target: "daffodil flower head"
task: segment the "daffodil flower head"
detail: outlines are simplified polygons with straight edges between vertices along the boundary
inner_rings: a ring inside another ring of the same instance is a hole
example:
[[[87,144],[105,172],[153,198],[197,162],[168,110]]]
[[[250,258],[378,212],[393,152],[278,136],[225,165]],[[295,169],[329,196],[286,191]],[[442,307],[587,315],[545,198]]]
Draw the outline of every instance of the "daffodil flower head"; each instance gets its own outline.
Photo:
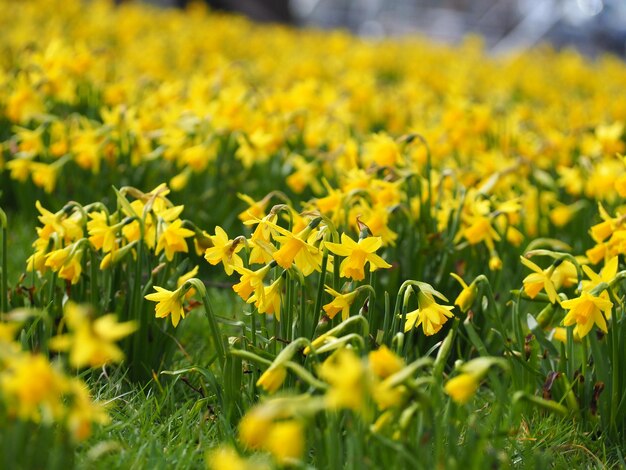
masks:
[[[470,309],[476,298],[478,294],[478,287],[475,280],[469,285],[458,275],[454,273],[450,273],[451,276],[460,283],[463,289],[459,294],[455,300],[454,304],[458,306],[463,313],[466,313]]]
[[[165,251],[165,254],[168,261],[172,261],[175,253],[179,252],[188,253],[188,246],[185,239],[194,236],[194,232],[182,226],[182,220],[177,219],[170,223],[164,222],[158,226],[164,226],[165,228],[161,230],[155,251],[157,255],[162,251]]]
[[[323,310],[325,311],[329,318],[333,319],[337,313],[342,312],[342,321],[344,321],[350,316],[350,308],[358,294],[358,289],[345,294],[340,293],[327,286],[326,286],[324,291],[333,296],[333,300],[329,303],[323,306]]]
[[[579,297],[561,302],[562,307],[568,311],[563,320],[563,325],[568,326],[576,324],[575,333],[581,338],[587,335],[595,323],[605,334],[608,330],[605,318],[610,316],[611,311],[613,304],[609,299],[597,296],[584,290]]]
[[[461,365],[458,369],[460,374],[445,383],[444,390],[457,404],[465,404],[472,398],[478,389],[481,381],[488,371],[493,365],[497,365],[508,371],[508,365],[501,358],[489,357],[479,357]]]
[[[369,352],[368,359],[369,366],[375,376],[384,379],[401,370],[405,365],[404,360],[393,352],[387,347],[387,346],[383,345],[377,350]]]
[[[123,353],[114,343],[137,330],[136,322],[129,322],[117,323],[115,314],[108,314],[95,319],[91,319],[91,311],[87,308],[68,301],[64,309],[64,317],[69,330],[68,334],[53,337],[50,341],[50,348],[59,351],[69,351],[69,360],[71,365],[78,368],[85,367],[100,367],[106,364],[121,362],[124,357]]]
[[[155,314],[156,318],[165,318],[170,315],[173,326],[176,327],[180,321],[181,318],[185,318],[185,311],[183,305],[185,294],[187,290],[187,285],[183,285],[174,291],[170,291],[158,286],[154,286],[154,288],[157,292],[145,296],[145,299],[156,302]]]
[[[406,314],[406,321],[404,329],[405,332],[410,331],[413,327],[418,328],[421,324],[424,334],[428,336],[436,334],[452,315],[453,306],[446,306],[437,304],[432,294],[420,290],[418,293],[418,309]]]
[[[556,286],[553,280],[553,274],[555,270],[554,264],[547,269],[543,270],[537,265],[529,259],[523,256],[520,256],[521,263],[533,271],[533,272],[525,277],[523,281],[524,290],[531,299],[534,299],[541,290],[545,290],[551,303],[558,303],[560,302],[557,291],[560,286]]]
[[[337,351],[326,359],[319,369],[319,376],[330,384],[330,388],[326,395],[326,401],[330,407],[339,409],[344,408],[352,409],[356,411],[363,411],[365,400],[364,396],[366,384],[365,377],[365,368],[360,358],[351,350],[343,348]]]
[[[204,256],[207,261],[212,265],[216,265],[221,262],[227,275],[231,275],[236,267],[243,267],[243,261],[237,253],[243,248],[245,239],[242,237],[238,237],[230,241],[227,234],[220,226],[216,226],[214,236],[210,236],[213,246],[206,249]]]
[[[269,367],[260,377],[257,381],[256,385],[271,394],[275,393],[280,387],[283,383],[287,375],[287,371],[285,366],[280,365]]]
[[[241,275],[240,282],[233,285],[232,289],[246,302],[254,292],[258,298],[264,298],[264,286],[263,281],[273,265],[269,264],[255,271],[242,267],[235,267],[234,269]]]
[[[382,239],[379,237],[369,237],[363,238],[356,242],[345,233],[341,235],[341,243],[336,243],[326,242],[325,246],[330,252],[346,258],[340,264],[340,276],[357,280],[363,280],[365,277],[364,268],[366,263],[369,263],[370,270],[374,271],[380,268],[390,268],[391,266],[375,253],[382,246]]]

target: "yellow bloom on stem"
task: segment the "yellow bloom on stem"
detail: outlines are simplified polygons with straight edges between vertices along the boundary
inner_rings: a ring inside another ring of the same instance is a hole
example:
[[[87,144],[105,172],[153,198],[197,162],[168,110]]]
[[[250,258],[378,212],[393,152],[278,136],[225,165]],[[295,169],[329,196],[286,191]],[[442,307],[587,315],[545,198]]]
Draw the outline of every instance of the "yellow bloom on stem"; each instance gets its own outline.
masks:
[[[618,270],[618,256],[614,256],[606,262],[604,267],[601,270],[599,274],[597,274],[587,266],[582,266],[582,269],[589,278],[589,280],[583,280],[581,284],[583,291],[590,291],[603,282],[608,284],[615,278]],[[608,298],[608,293],[604,290],[600,296],[604,298]]]
[[[52,366],[45,356],[38,354],[24,353],[17,356],[8,361],[0,379],[0,391],[9,408],[14,410],[21,419],[39,422],[42,418],[47,419],[60,417],[63,410],[62,397],[67,385],[65,377]]]
[[[101,249],[104,253],[108,253],[114,250],[117,246],[116,240],[118,227],[116,226],[110,226],[107,214],[103,212],[92,212],[88,214],[90,219],[87,223],[87,228],[89,236],[89,240],[97,251]]]
[[[555,285],[552,279],[555,268],[553,265],[544,270],[524,256],[521,256],[520,259],[523,264],[534,272],[525,277],[523,281],[524,290],[531,299],[534,299],[541,290],[545,289],[546,292],[551,303],[558,303],[559,300]]]
[[[269,221],[270,220],[259,222],[271,228],[273,232],[277,232],[281,235],[274,235],[273,238],[281,244],[280,248],[271,254],[273,258],[282,269],[289,269],[294,262],[303,275],[307,276],[314,271],[319,271],[322,259],[322,253],[320,249],[309,243],[309,236],[314,229],[319,225],[321,218],[315,218],[305,226],[307,220],[294,214],[302,223],[300,231],[296,233],[291,232]]]
[[[238,430],[239,439],[243,445],[250,449],[256,450],[262,448],[273,423],[273,416],[266,413],[262,407],[257,406],[246,413],[239,423]]]
[[[437,333],[449,318],[454,317],[450,311],[454,308],[451,306],[444,306],[437,304],[434,298],[431,294],[418,291],[418,309],[406,314],[406,321],[404,331],[407,332],[414,327],[418,328],[421,324],[425,335],[429,336]]]
[[[325,291],[334,297],[331,302],[323,306],[323,310],[325,311],[329,318],[333,319],[338,312],[342,312],[342,322],[349,318],[350,308],[358,294],[358,290],[344,294],[339,293],[326,285]]]
[[[450,273],[451,276],[460,283],[463,288],[455,300],[454,304],[459,306],[460,310],[464,313],[468,311],[472,305],[478,293],[478,288],[475,282],[473,282],[469,285],[458,275],[454,273]]]
[[[235,270],[241,275],[240,282],[232,286],[233,290],[245,301],[247,301],[254,291],[260,298],[264,298],[264,286],[263,282],[272,265],[267,265],[258,270],[254,271],[241,267],[235,267]]]
[[[326,400],[329,406],[333,408],[346,408],[358,411],[362,411],[365,404],[364,398],[365,386],[365,371],[361,360],[355,353],[347,349],[341,349],[326,359],[319,369],[319,376],[331,385],[326,395]]]
[[[265,209],[269,201],[269,198],[265,198],[260,201],[255,201],[250,197],[244,194],[238,193],[237,196],[249,206],[237,216],[244,223],[252,220],[262,218],[265,214]]]
[[[604,259],[607,252],[607,243],[599,243],[585,252],[587,257],[592,264],[596,264],[600,262],[600,261]]]
[[[164,318],[171,314],[171,320],[174,327],[177,326],[181,318],[185,318],[185,312],[183,307],[184,295],[183,287],[174,291],[170,291],[161,287],[154,286],[154,288],[157,292],[145,296],[145,299],[152,301],[157,302],[155,318]]]
[[[255,292],[247,301],[247,303],[254,303],[259,313],[273,314],[277,320],[280,320],[282,287],[283,283],[283,277],[281,276],[269,286],[264,286],[262,290],[255,291]]]
[[[237,253],[243,248],[242,238],[238,236],[235,240],[230,240],[227,234],[220,226],[216,226],[214,236],[209,236],[214,246],[206,249],[204,257],[211,265],[216,265],[221,262],[227,275],[231,275],[235,268],[243,267],[243,261]]]
[[[287,375],[287,369],[283,366],[278,366],[274,367],[269,367],[260,377],[255,384],[260,387],[267,392],[271,394],[277,391],[283,383]]]
[[[474,245],[484,241],[491,251],[495,245],[494,241],[500,241],[500,236],[492,226],[490,218],[481,215],[473,216],[469,225],[460,232],[471,245]]]
[[[611,301],[607,299],[593,295],[586,291],[582,291],[580,297],[561,302],[562,307],[568,311],[563,321],[564,326],[576,325],[574,332],[581,338],[588,334],[595,322],[603,332],[608,333],[605,317],[609,318],[611,314],[611,310],[613,305]]]
[[[206,456],[207,466],[210,470],[251,470],[255,467],[250,464],[236,452],[233,448],[223,446],[209,452]]]
[[[336,243],[326,242],[325,245],[330,252],[346,258],[341,262],[340,269],[340,273],[342,277],[351,278],[355,280],[362,280],[365,278],[364,267],[366,263],[369,263],[371,272],[381,268],[390,268],[391,266],[379,256],[374,253],[382,246],[382,239],[379,237],[368,237],[361,239],[357,243],[344,233],[341,236],[341,244]]]
[[[383,344],[378,350],[369,352],[368,359],[370,368],[377,377],[384,379],[401,370],[405,365],[403,359],[398,356]]]
[[[124,356],[122,352],[114,343],[137,330],[137,326],[135,322],[116,323],[116,315],[112,314],[105,315],[91,321],[89,309],[77,305],[69,301],[64,308],[64,318],[71,333],[54,337],[50,341],[50,348],[57,351],[69,351],[69,360],[71,365],[76,368],[87,367],[99,367],[109,363],[116,363],[121,361]]]
[[[449,380],[444,387],[445,392],[456,402],[460,404],[465,404],[473,397],[477,390],[480,382],[479,378],[475,374],[467,373],[463,373]]]
[[[55,250],[52,251],[45,256],[45,266],[51,268],[53,272],[58,272],[60,278],[68,280],[73,284],[76,284],[80,278],[82,271],[82,250],[79,250],[72,254],[73,244],[64,248]]]
[[[188,247],[185,238],[193,237],[194,231],[182,227],[182,220],[178,219],[170,223],[163,222],[166,226],[159,236],[155,252],[156,256],[165,249],[165,254],[168,261],[172,261],[175,253],[178,252],[188,253]]]
[[[82,271],[82,257],[83,251],[79,249],[61,268],[59,272],[59,277],[66,280],[71,282],[71,284],[75,284],[79,281]]]
[[[276,460],[280,463],[285,464],[301,458],[304,451],[304,445],[305,443],[303,425],[299,422],[295,420],[288,420],[274,423],[270,429],[264,443],[264,448],[271,453]]]
[[[71,406],[67,418],[67,425],[75,440],[80,441],[84,440],[91,435],[92,427],[92,423],[104,424],[108,424],[110,420],[104,405],[92,401],[89,391],[85,384],[78,379],[71,379],[69,386],[72,395]]]
[[[31,177],[35,185],[44,189],[45,192],[49,194],[53,192],[55,188],[59,170],[57,166],[53,164],[49,164],[38,162],[32,162],[30,166],[31,172]]]

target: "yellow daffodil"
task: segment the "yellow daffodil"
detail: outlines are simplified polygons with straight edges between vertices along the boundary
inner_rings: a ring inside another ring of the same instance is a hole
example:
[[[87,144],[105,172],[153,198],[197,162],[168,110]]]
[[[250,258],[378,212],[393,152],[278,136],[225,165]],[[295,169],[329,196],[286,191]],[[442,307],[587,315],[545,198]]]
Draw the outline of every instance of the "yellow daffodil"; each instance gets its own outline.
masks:
[[[212,265],[216,265],[221,262],[227,275],[231,275],[235,268],[243,267],[243,261],[237,253],[243,248],[243,238],[239,237],[230,241],[227,234],[220,226],[216,226],[215,231],[215,235],[210,237],[214,247],[207,248],[204,255],[205,259]]]
[[[460,404],[465,404],[473,397],[479,387],[480,381],[474,374],[467,373],[463,373],[447,381],[444,387],[444,389],[447,394],[451,396],[454,401]]]
[[[285,367],[281,365],[269,368],[261,375],[257,381],[256,385],[260,387],[267,392],[271,394],[277,391],[283,383],[287,375],[287,371]]]
[[[259,313],[265,313],[269,315],[273,314],[280,321],[282,291],[283,283],[283,277],[281,276],[269,286],[264,286],[262,290],[255,291],[253,295],[247,299],[247,303],[254,303]]]
[[[329,406],[335,408],[345,408],[352,409],[356,411],[362,411],[365,403],[365,371],[362,362],[356,354],[350,350],[346,349],[341,349],[332,355],[320,366],[319,373],[320,377],[329,383],[331,386],[326,395],[326,399]]]
[[[368,362],[371,369],[377,377],[384,379],[401,370],[405,365],[403,359],[401,358],[384,345],[375,351],[370,352],[368,356]]]
[[[152,301],[157,302],[155,314],[156,318],[165,318],[171,314],[171,320],[174,327],[177,326],[181,318],[185,319],[185,311],[183,307],[184,296],[184,292],[183,288],[179,288],[173,292],[158,286],[154,286],[154,288],[157,292],[145,296],[145,299]]]
[[[341,236],[341,244],[336,243],[326,242],[325,246],[330,252],[346,258],[341,262],[340,269],[340,273],[342,277],[351,278],[358,281],[365,278],[364,268],[366,263],[369,263],[371,272],[381,268],[389,268],[392,266],[374,253],[382,246],[382,241],[380,237],[366,237],[356,242],[344,233]]]
[[[541,290],[545,290],[551,303],[559,303],[557,288],[553,282],[554,264],[545,270],[543,270],[537,265],[526,257],[522,256],[519,258],[523,264],[534,272],[525,277],[523,281],[524,287],[524,292],[533,300]]]
[[[172,261],[175,253],[179,252],[186,253],[188,252],[188,246],[185,239],[194,236],[194,231],[182,227],[182,221],[178,219],[170,223],[165,223],[165,228],[160,233],[155,251],[157,255],[164,250],[168,261]]]
[[[344,294],[339,293],[326,285],[325,290],[328,294],[333,295],[333,300],[329,303],[323,306],[323,310],[325,311],[329,318],[333,319],[337,313],[342,312],[342,321],[346,320],[350,314],[350,308],[355,299],[358,294],[358,290]]]
[[[431,294],[418,291],[418,309],[406,314],[406,322],[403,330],[407,332],[414,328],[418,328],[421,324],[424,334],[428,336],[436,334],[453,314],[450,311],[454,308],[451,306],[444,306],[437,304],[434,298]]]
[[[114,343],[134,332],[137,328],[136,322],[117,323],[115,314],[104,315],[92,321],[88,309],[69,302],[64,308],[64,316],[69,330],[69,334],[53,337],[50,341],[50,348],[57,351],[69,351],[69,360],[71,365],[76,368],[87,367],[99,367],[106,364],[120,362],[124,356],[122,352]]]
[[[459,306],[460,310],[465,313],[470,309],[472,305],[475,300],[478,293],[478,287],[474,281],[468,286],[461,277],[454,273],[450,273],[451,276],[460,283],[463,289],[459,294],[455,300],[454,304]]]
[[[259,299],[264,298],[264,286],[263,282],[267,274],[271,270],[271,265],[267,265],[257,271],[253,271],[243,267],[236,267],[235,270],[241,275],[240,282],[233,285],[232,288],[245,302],[249,299],[253,292],[256,293]]]
[[[593,295],[587,291],[583,291],[579,297],[561,302],[562,307],[568,311],[563,321],[564,326],[576,325],[574,332],[581,338],[587,335],[595,323],[604,333],[608,332],[605,317],[610,317],[613,304],[610,300]]]

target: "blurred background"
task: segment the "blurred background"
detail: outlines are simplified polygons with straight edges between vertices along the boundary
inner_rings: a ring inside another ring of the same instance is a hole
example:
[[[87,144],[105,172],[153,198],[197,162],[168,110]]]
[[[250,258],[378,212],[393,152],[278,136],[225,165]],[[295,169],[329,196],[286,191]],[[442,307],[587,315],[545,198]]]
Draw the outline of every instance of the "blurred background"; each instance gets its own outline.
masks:
[[[344,28],[362,36],[374,37],[397,36],[418,33],[443,42],[456,43],[468,34],[477,33],[484,37],[486,49],[495,54],[509,53],[525,49],[542,42],[550,42],[558,48],[573,47],[590,56],[610,52],[624,57],[626,53],[626,0],[204,0],[214,9],[239,12],[257,21],[285,23],[323,28]],[[150,0],[151,3],[166,7],[184,8],[189,0]]]

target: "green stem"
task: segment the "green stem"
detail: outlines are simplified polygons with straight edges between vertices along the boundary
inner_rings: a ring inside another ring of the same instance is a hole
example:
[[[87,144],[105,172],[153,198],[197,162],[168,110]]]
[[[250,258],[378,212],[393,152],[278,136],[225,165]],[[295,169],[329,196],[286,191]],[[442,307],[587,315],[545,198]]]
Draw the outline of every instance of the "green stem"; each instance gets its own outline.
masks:
[[[220,367],[223,373],[225,362],[227,348],[220,331],[214,314],[211,305],[206,289],[202,281],[196,278],[191,278],[185,284],[192,285],[201,296],[204,308],[209,324],[211,334],[217,351],[218,360]]]
[[[321,318],[320,312],[324,291],[324,287],[327,267],[328,259],[328,250],[324,249],[318,287],[313,316],[313,319],[310,337],[313,337],[314,335],[317,324]]]
[[[91,302],[94,307],[98,304],[99,297],[98,280],[98,266],[96,263],[96,251],[91,247],[89,247],[90,254],[91,282],[90,289],[91,287]]]
[[[8,311],[8,278],[7,255],[8,251],[7,246],[7,239],[8,235],[7,230],[8,224],[7,217],[4,211],[0,207],[0,222],[2,237],[2,246],[0,252],[2,258],[0,272],[1,270],[0,299],[0,315],[2,315]]]

